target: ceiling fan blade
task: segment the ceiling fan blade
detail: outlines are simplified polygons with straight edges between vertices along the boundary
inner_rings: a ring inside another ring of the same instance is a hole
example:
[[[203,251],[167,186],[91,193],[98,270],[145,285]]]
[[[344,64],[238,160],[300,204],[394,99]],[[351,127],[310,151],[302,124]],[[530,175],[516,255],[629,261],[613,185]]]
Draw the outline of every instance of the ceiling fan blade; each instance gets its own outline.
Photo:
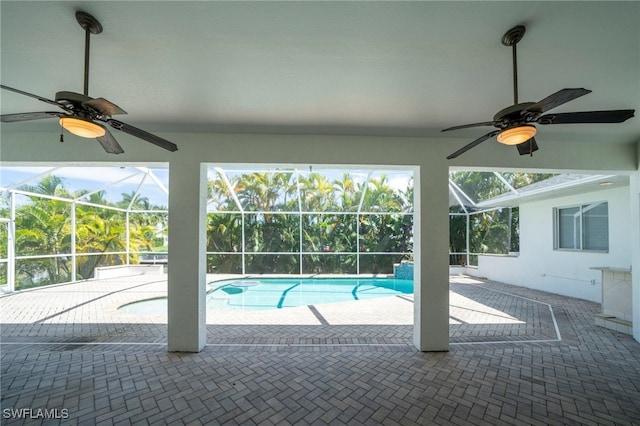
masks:
[[[110,119],[105,121],[114,128],[149,142],[172,152],[178,150],[177,146],[173,143],[157,136],[135,127],[114,119]]]
[[[527,141],[524,142],[516,145],[517,148],[520,155],[533,155],[533,152],[537,151],[539,149],[535,139],[533,136],[532,138]]]
[[[105,129],[105,135],[97,138],[96,139],[107,153],[118,154],[124,153],[123,149],[107,128],[100,124],[94,123]]]
[[[567,88],[561,90],[526,108],[521,113],[526,114],[527,112],[538,113],[542,113],[589,93],[591,93],[591,90],[580,88]]]
[[[109,116],[127,114],[127,112],[123,110],[118,106],[107,100],[103,98],[97,98],[82,103],[87,106],[93,109],[101,114],[105,116]]]
[[[7,114],[0,116],[0,122],[19,122],[24,121],[44,119],[63,116],[64,114],[57,112],[31,112],[27,113],[23,113]]]
[[[475,123],[463,125],[455,126],[441,130],[441,132],[442,132],[461,129],[468,128],[486,126],[492,126],[495,124],[492,122],[482,122],[480,123]]]
[[[52,100],[45,98],[17,89],[9,87],[4,85],[0,85],[0,88],[14,92],[23,95],[37,99],[43,102],[47,103],[61,107],[58,103],[53,100]]]
[[[621,123],[634,116],[635,110],[631,109],[624,110],[592,111],[551,114],[545,115],[536,120],[540,124],[560,124],[583,123]]]
[[[495,130],[477,139],[458,150],[447,157],[447,159],[452,159],[457,157],[463,153],[478,145],[488,139],[498,134],[501,130]]]

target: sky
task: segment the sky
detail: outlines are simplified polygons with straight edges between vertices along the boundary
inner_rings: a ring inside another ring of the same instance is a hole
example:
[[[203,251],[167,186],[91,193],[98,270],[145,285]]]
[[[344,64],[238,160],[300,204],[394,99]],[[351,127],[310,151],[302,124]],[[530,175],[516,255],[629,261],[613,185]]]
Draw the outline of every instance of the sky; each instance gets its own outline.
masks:
[[[107,201],[114,203],[121,201],[123,192],[129,194],[136,191],[140,188],[140,195],[148,198],[153,205],[168,206],[168,198],[166,191],[169,185],[168,179],[169,173],[168,167],[139,167],[97,166],[93,167],[85,166],[65,166],[63,167],[0,167],[0,190],[15,189],[24,189],[28,185],[35,185],[45,176],[52,174],[62,178],[65,188],[72,193],[79,190],[97,191],[104,190]],[[389,187],[405,190],[413,175],[412,171],[408,169],[351,169],[320,166],[296,167],[301,174],[320,173],[326,176],[331,180],[339,179],[347,171],[356,182],[364,182],[370,173],[373,179],[383,174],[387,176]],[[225,173],[230,176],[258,171],[263,172],[270,171],[295,170],[291,167],[231,166],[224,166]],[[212,165],[208,172],[208,179],[214,179],[217,173]]]

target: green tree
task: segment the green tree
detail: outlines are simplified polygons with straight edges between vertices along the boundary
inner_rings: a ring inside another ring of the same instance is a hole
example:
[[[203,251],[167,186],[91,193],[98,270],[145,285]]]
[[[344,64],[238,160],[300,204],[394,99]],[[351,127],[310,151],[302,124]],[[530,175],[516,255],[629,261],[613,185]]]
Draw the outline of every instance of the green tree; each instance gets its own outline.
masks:
[[[343,173],[341,177],[333,180],[321,173],[313,172],[296,176],[291,172],[249,172],[229,178],[229,186],[219,174],[209,183],[210,205],[221,213],[209,213],[207,239],[208,251],[216,250],[233,253],[242,249],[242,215],[235,216],[221,212],[238,209],[231,191],[235,192],[244,212],[244,250],[256,253],[247,255],[247,273],[296,273],[300,270],[299,251],[302,237],[302,250],[313,253],[303,255],[304,272],[356,272],[356,254],[332,254],[337,253],[356,253],[360,238],[360,245],[371,252],[412,251],[412,216],[401,214],[412,212],[413,192],[411,184],[406,191],[397,191],[390,187],[386,175],[370,180],[367,185],[356,183],[349,173]],[[373,255],[360,262],[369,271],[391,272],[393,265],[403,256]],[[229,254],[209,255],[209,270],[227,271],[242,268],[238,264],[241,255]],[[377,214],[360,216],[360,224],[356,213],[362,199],[364,209]],[[299,214],[300,209],[311,213]]]
[[[28,196],[29,202],[19,205],[16,209],[16,256],[33,256],[45,254],[53,255],[70,254],[71,216],[70,203],[57,199],[35,196]],[[37,285],[67,281],[70,277],[70,265],[66,257],[54,256],[55,257],[16,261],[16,288],[25,288]],[[28,191],[46,196],[59,197],[69,196],[61,178],[51,175],[43,177],[35,186],[26,187]]]
[[[123,255],[106,255],[107,252],[119,252],[126,251],[126,229],[122,212],[88,206],[76,208],[76,252],[88,255],[77,257],[77,274],[84,279],[92,277],[96,266],[110,266],[124,263]]]
[[[469,252],[474,253],[487,253],[504,254],[510,251],[519,251],[519,208],[505,208],[475,213],[473,208],[469,205],[466,210],[470,212],[469,241]],[[507,185],[492,172],[456,172],[451,174],[450,178],[461,190],[475,201],[490,199],[508,191]],[[452,216],[450,218],[450,252],[466,252],[466,219],[462,216]],[[554,176],[550,174],[512,173],[501,173],[500,175],[508,184],[517,189],[548,178]],[[455,205],[450,208],[450,213],[463,213],[464,209],[460,205]],[[454,264],[466,262],[466,258],[459,256],[451,260]]]
[[[25,190],[34,194],[26,197],[26,201],[19,204],[16,208],[16,255],[21,256],[51,256],[16,261],[16,289],[67,281],[71,279],[71,264],[69,255],[71,254],[71,234],[72,200],[83,198],[94,205],[75,204],[76,229],[75,242],[77,274],[78,278],[91,278],[96,266],[124,264],[126,260],[126,218],[122,211],[109,208],[115,206],[106,200],[104,190],[90,193],[86,190],[80,190],[71,195],[65,187],[63,179],[54,175],[48,175],[32,186],[25,186]],[[129,226],[129,236],[130,250],[134,252],[151,249],[156,231],[156,221],[155,214],[151,213],[141,219],[133,214]],[[154,209],[145,198],[135,199],[138,207]],[[138,259],[134,253],[131,260],[135,264]],[[132,202],[124,197],[120,204]],[[106,254],[109,252],[120,252],[120,254]]]

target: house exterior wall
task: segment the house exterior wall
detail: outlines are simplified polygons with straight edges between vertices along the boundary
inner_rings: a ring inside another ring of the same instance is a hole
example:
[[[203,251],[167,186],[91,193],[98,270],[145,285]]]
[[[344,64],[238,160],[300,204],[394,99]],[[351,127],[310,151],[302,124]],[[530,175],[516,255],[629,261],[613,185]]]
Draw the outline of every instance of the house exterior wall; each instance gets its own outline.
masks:
[[[526,203],[520,205],[520,252],[518,256],[503,256],[483,255],[479,257],[478,269],[470,272],[490,279],[601,303],[601,272],[589,268],[603,266],[629,268],[632,260],[630,244],[631,209],[629,199],[629,186]],[[598,252],[554,250],[554,230],[553,209],[607,200],[609,219],[609,252]]]

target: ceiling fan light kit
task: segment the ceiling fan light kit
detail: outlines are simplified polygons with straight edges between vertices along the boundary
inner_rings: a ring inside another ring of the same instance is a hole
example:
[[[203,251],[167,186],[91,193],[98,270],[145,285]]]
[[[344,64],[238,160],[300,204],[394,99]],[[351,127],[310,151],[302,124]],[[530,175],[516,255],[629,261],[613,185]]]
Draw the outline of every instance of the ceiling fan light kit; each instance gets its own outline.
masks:
[[[503,45],[512,48],[514,104],[498,112],[491,121],[456,126],[441,130],[442,132],[474,127],[492,126],[497,128],[459,149],[446,158],[453,159],[478,145],[486,140],[496,136],[497,141],[506,145],[516,145],[519,155],[531,155],[539,149],[535,137],[537,130],[534,124],[546,125],[555,124],[600,123],[621,123],[634,116],[635,110],[631,109],[602,111],[591,111],[551,114],[542,115],[543,113],[592,92],[583,88],[568,88],[560,90],[538,102],[531,102],[519,103],[518,96],[517,55],[516,44],[523,39],[525,32],[525,26],[519,25],[507,31],[501,39]]]
[[[116,130],[124,132],[170,151],[176,151],[177,147],[174,143],[135,127],[111,118],[115,114],[128,114],[118,106],[103,98],[92,98],[88,96],[90,45],[90,35],[99,34],[103,31],[102,25],[92,15],[79,10],[75,15],[78,23],[85,32],[84,85],[84,94],[66,91],[57,92],[54,100],[47,99],[24,91],[3,85],[0,88],[14,92],[59,107],[64,112],[35,112],[0,115],[0,122],[16,122],[59,117],[59,123],[63,128],[76,135],[85,138],[95,138],[106,152],[113,154],[119,154],[125,152],[112,134],[100,122],[107,124]],[[63,141],[62,134],[59,141]]]
[[[531,125],[525,125],[506,129],[500,132],[497,136],[497,141],[503,144],[508,145],[517,145],[523,143],[527,141],[536,135],[537,130],[535,126]]]
[[[104,136],[106,132],[106,129],[88,120],[74,117],[68,117],[67,116],[59,118],[59,124],[68,131],[78,136],[85,138],[96,138]]]

